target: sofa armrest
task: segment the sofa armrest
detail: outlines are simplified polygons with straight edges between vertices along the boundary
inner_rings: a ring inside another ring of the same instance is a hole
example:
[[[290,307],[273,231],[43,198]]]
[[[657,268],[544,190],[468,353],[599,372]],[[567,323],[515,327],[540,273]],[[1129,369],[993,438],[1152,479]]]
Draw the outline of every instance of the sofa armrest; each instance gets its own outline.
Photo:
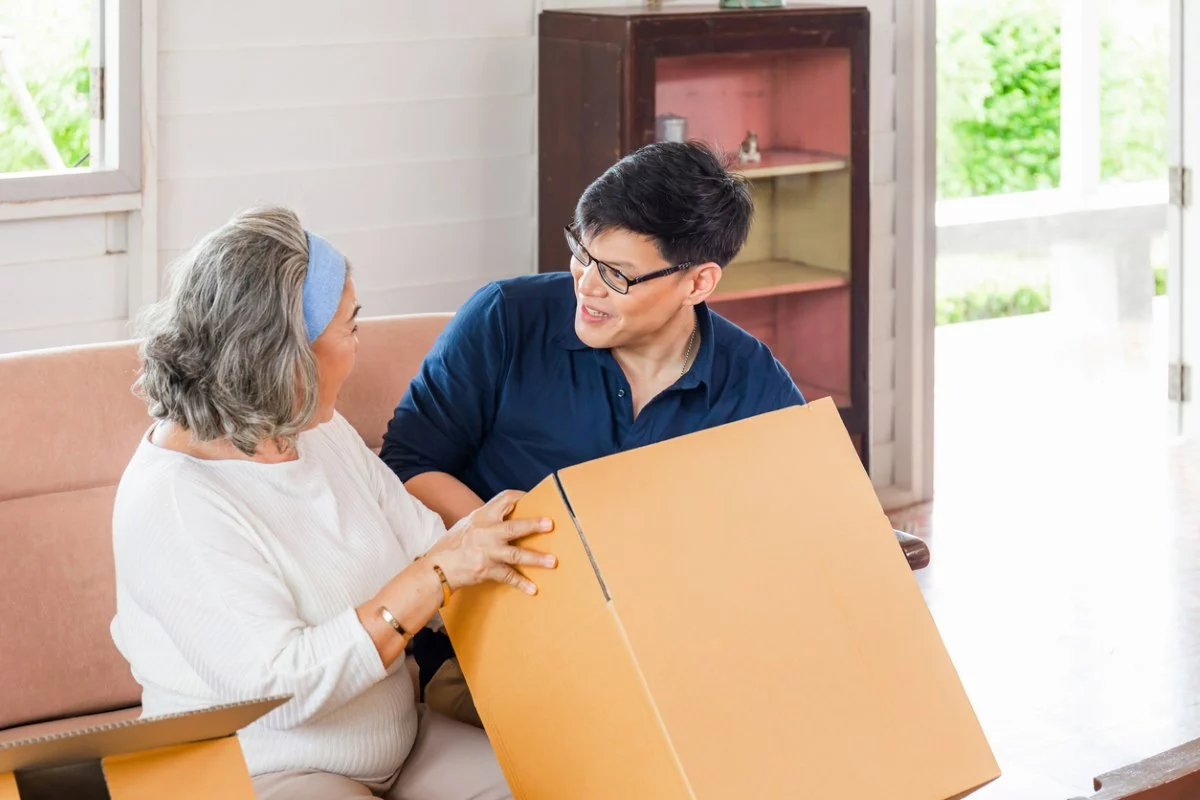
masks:
[[[1074,800],[1166,800],[1200,797],[1200,738],[1170,750],[1094,778],[1095,795]]]
[[[930,561],[930,551],[928,546],[921,538],[895,529],[894,534],[908,561],[911,570],[915,571],[926,567]]]

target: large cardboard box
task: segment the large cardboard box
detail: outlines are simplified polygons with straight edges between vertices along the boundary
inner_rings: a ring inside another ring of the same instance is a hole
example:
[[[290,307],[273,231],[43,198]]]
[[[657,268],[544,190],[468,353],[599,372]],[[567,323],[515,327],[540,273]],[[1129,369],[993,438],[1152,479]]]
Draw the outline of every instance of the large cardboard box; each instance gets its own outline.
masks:
[[[158,717],[146,717],[110,724],[83,727],[69,732],[0,743],[0,800],[177,800],[254,800],[255,795],[236,732],[285,702],[288,697],[276,697],[252,702],[231,704],[195,712]]]
[[[533,598],[496,584],[459,591],[442,613],[476,704],[517,799],[645,798],[868,800],[944,800],[959,797],[998,777],[999,769],[925,603],[832,401],[821,400],[576,466],[549,477],[519,502],[516,517],[551,516],[556,530],[527,540],[529,546],[557,553],[559,568],[531,573],[541,590]]]

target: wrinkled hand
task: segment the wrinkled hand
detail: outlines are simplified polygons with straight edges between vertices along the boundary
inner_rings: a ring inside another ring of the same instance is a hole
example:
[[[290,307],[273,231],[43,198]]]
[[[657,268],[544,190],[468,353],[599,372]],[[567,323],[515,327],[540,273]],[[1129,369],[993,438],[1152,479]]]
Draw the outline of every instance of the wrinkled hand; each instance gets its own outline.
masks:
[[[554,524],[548,519],[506,519],[523,493],[511,490],[501,493],[457,523],[446,538],[428,554],[430,560],[443,569],[452,590],[489,581],[506,583],[529,594],[536,594],[536,586],[516,569],[523,566],[555,567],[558,561],[554,556],[516,546],[513,541],[532,534],[552,530]]]

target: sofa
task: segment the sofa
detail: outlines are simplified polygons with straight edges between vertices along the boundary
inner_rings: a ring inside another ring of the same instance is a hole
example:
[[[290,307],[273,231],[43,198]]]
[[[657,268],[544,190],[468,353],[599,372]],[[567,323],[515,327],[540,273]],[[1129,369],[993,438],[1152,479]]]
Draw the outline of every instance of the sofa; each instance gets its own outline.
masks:
[[[136,342],[120,342],[0,356],[0,547],[0,585],[4,604],[0,617],[0,742],[69,730],[83,725],[136,717],[141,690],[110,639],[109,628],[115,605],[110,525],[115,489],[123,470],[150,422],[143,402],[130,392],[137,366]],[[377,452],[394,407],[450,314],[424,314],[362,320],[357,367],[342,392],[338,408]],[[928,550],[918,538],[896,533],[914,570],[928,562]]]

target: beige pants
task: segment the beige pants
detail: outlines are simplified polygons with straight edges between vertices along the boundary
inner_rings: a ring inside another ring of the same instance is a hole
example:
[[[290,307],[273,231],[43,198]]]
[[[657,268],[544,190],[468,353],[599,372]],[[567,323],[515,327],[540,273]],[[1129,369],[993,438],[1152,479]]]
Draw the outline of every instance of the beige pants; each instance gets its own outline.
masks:
[[[426,686],[424,698],[426,704],[430,709],[453,719],[479,728],[483,726],[457,658],[450,658],[442,664]]]
[[[454,721],[432,711],[421,709],[418,733],[413,748],[394,781],[382,784],[367,784],[334,774],[316,771],[302,770],[266,774],[254,777],[254,787],[259,800],[337,800],[378,797],[388,800],[511,800],[512,796],[487,738],[482,730]]]

